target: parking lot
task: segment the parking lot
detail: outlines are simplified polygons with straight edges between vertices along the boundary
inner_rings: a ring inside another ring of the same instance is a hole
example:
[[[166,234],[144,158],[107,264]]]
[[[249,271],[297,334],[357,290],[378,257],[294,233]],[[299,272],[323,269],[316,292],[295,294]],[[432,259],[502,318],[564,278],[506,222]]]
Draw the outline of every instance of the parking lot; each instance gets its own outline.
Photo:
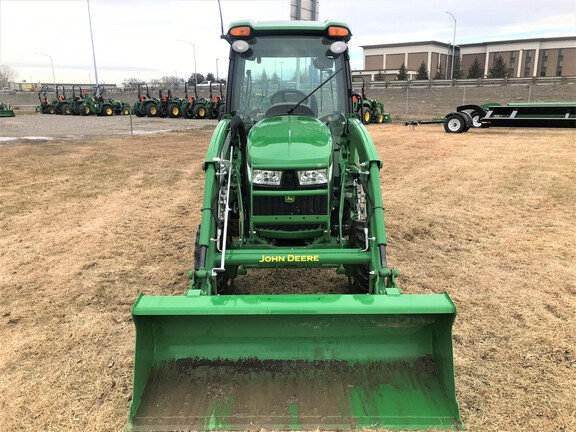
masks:
[[[117,116],[107,117],[91,116],[87,117],[79,116],[72,116],[50,115],[37,113],[31,114],[21,114],[17,112],[16,117],[0,118],[0,141],[26,140],[65,138],[76,138],[102,136],[131,135],[137,135],[173,131],[181,131],[199,128],[213,128],[217,121],[205,119],[201,120],[195,119],[173,118],[140,118],[133,115],[129,116]]]

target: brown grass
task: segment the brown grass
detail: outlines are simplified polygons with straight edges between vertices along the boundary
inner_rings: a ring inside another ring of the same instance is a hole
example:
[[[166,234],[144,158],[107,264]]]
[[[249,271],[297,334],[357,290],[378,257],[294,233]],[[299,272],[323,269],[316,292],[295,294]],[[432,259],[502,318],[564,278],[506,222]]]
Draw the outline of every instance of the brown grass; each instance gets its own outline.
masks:
[[[187,287],[186,273],[193,260],[193,237],[199,218],[203,183],[202,162],[210,136],[210,130],[150,136],[2,145],[0,151],[0,431],[114,431],[124,429],[131,390],[134,340],[130,309],[138,293],[178,295]],[[413,130],[399,125],[368,126],[383,160],[382,184],[387,213],[390,263],[400,270],[400,287],[409,293],[448,292],[458,307],[454,338],[457,391],[464,421],[470,431],[567,431],[576,429],[574,397],[576,329],[574,314],[576,303],[576,197],[575,182],[576,142],[573,130],[529,129],[482,129],[459,135],[446,134],[438,126],[419,126]],[[253,280],[269,286],[279,279],[258,273]],[[306,272],[297,283],[305,283]]]

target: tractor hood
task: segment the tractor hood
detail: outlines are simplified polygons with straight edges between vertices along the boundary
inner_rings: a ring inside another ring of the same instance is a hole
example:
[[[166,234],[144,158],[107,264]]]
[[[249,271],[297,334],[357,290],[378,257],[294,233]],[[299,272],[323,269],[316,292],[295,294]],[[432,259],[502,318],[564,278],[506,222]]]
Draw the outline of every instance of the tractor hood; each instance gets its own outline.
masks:
[[[328,128],[320,121],[312,117],[293,115],[271,117],[263,120],[252,127],[248,136],[248,162],[252,168],[275,169],[298,169],[327,168],[330,164],[332,153],[332,139]]]

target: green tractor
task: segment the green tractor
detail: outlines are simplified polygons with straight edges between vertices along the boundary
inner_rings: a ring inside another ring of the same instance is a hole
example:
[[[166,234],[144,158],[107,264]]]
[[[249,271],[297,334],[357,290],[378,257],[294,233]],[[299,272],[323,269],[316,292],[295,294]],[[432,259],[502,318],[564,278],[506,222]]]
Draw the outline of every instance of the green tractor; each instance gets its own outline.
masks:
[[[176,118],[182,116],[182,109],[183,99],[173,96],[171,91],[172,90],[168,89],[167,94],[164,96],[162,90],[159,90],[159,97],[160,103],[158,107],[159,112],[158,113],[159,117],[165,117]]]
[[[375,123],[391,123],[391,118],[389,114],[384,112],[384,106],[382,102],[374,99],[370,99],[366,96],[365,81],[363,77],[352,77],[356,80],[360,79],[362,82],[361,93],[360,95],[356,94],[354,100],[354,105],[355,111],[364,124]]]
[[[7,104],[0,102],[0,117],[14,117],[15,115],[13,108],[12,110],[9,104]]]
[[[130,104],[122,101],[109,98],[105,99],[104,97],[105,87],[102,85],[98,85],[95,90],[93,98],[87,99],[86,100],[91,102],[95,113],[100,116],[125,115],[129,115],[131,110]]]
[[[214,96],[212,86],[213,82],[210,82],[210,94],[209,92],[210,98],[206,106],[209,119],[220,119],[225,111],[225,98],[222,89],[222,83],[220,80],[219,85],[219,95]]]
[[[142,117],[146,116],[151,117],[157,117],[159,113],[160,100],[156,98],[150,97],[149,89],[147,84],[138,84],[138,100],[134,104],[132,109],[134,113],[137,117]]]
[[[38,93],[39,105],[36,106],[36,112],[40,112],[43,114],[55,114],[56,111],[57,101],[49,101],[47,95],[49,88],[44,85]]]
[[[131,310],[136,333],[133,393],[129,413],[129,429],[136,431],[183,430],[254,430],[435,429],[463,429],[455,393],[451,330],[457,312],[448,294],[404,294],[397,285],[397,271],[389,266],[386,255],[387,244],[380,176],[382,164],[372,139],[353,109],[351,73],[348,48],[351,32],[344,23],[307,21],[241,22],[233,23],[224,38],[230,45],[225,114],[215,127],[204,162],[205,182],[200,225],[196,233],[193,269],[188,273],[192,284],[181,296],[140,296]],[[333,269],[351,292],[318,291],[303,293],[299,286],[288,287],[289,293],[275,294],[274,287],[258,286],[259,293],[234,294],[234,281],[254,269],[272,272],[280,268],[288,272],[303,268],[309,273]],[[297,79],[276,89],[264,101],[258,86],[251,85],[281,62]]]
[[[184,87],[185,97],[183,101],[181,106],[182,112],[182,117],[189,119],[194,118],[194,108],[195,104],[198,99],[197,91],[196,90],[196,85],[194,88],[194,96],[189,95],[188,88],[188,82],[185,82]]]
[[[182,101],[182,117],[190,119],[194,118],[203,119],[207,117],[207,106],[209,103],[208,99],[198,97],[197,88],[194,84],[194,96],[189,95],[188,90],[188,84],[186,81],[185,86],[185,100]]]
[[[65,88],[63,85],[56,85],[55,89],[56,95],[56,99],[53,103],[55,110],[55,114],[69,115],[71,114],[70,103],[71,99],[66,97]]]
[[[94,114],[94,105],[92,100],[87,94],[86,90],[83,90],[81,86],[77,85],[72,85],[72,97],[67,104],[71,114],[75,115],[88,116]]]

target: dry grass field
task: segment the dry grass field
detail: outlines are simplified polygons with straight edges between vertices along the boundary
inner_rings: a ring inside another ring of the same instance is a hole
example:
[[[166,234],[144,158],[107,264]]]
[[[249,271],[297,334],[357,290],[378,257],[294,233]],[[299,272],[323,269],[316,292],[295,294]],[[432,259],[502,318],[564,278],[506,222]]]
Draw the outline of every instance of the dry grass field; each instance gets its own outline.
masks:
[[[212,131],[204,130],[153,135],[10,143],[0,146],[0,431],[119,431],[124,428],[131,392],[134,340],[130,309],[139,293],[177,295],[187,288],[187,269],[192,266],[194,233],[199,221],[203,183],[201,165]],[[458,135],[444,133],[442,126],[369,125],[383,162],[382,183],[389,237],[389,262],[400,271],[399,285],[407,293],[449,293],[459,310],[453,331],[457,394],[468,431],[576,431],[576,319],[576,135],[574,130],[532,129],[481,129]],[[291,279],[271,272],[242,283],[266,288],[283,279],[295,287],[310,284],[310,271]],[[326,286],[336,283],[332,273],[323,279]]]

